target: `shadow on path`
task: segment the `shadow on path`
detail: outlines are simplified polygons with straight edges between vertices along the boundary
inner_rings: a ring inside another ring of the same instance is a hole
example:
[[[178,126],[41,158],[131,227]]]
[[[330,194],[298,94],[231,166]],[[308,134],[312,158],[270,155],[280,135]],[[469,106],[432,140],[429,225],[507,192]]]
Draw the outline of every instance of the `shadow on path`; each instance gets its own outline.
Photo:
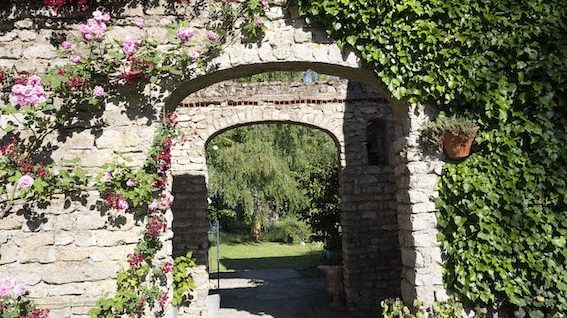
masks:
[[[216,318],[253,318],[257,317],[274,318],[344,318],[349,317],[346,312],[339,310],[333,310],[329,308],[329,300],[326,293],[324,280],[323,276],[308,275],[293,269],[261,269],[244,271],[226,272],[220,273],[220,282],[221,308]],[[210,276],[216,287],[216,274]]]

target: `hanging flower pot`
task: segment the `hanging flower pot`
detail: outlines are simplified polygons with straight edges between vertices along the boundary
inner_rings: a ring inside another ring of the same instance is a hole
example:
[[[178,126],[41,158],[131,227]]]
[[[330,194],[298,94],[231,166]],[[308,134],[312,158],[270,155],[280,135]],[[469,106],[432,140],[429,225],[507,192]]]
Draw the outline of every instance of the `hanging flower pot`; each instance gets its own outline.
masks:
[[[477,132],[480,127],[476,126],[474,130],[472,135],[463,133],[445,132],[443,135],[443,148],[445,152],[450,159],[462,159],[468,157],[470,153],[473,141],[474,141]]]
[[[472,144],[480,127],[473,121],[463,117],[457,116],[445,117],[447,116],[439,116],[436,120],[428,123],[421,129],[422,135],[420,138],[427,143],[438,145],[441,150],[441,147],[449,158],[455,160],[463,159],[469,156]]]

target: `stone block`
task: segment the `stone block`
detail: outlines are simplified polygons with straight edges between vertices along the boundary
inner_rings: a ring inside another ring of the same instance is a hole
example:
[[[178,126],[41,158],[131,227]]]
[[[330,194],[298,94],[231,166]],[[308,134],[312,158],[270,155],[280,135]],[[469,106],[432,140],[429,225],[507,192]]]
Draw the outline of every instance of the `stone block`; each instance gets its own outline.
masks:
[[[52,59],[56,57],[56,54],[54,49],[52,46],[44,44],[34,44],[36,45],[26,48],[23,52],[23,57],[29,59]]]
[[[13,244],[7,244],[3,243],[0,247],[0,265],[8,264],[16,262],[18,260],[19,252],[19,248]]]
[[[96,246],[97,244],[97,238],[96,231],[81,231],[76,233],[75,234],[75,245],[79,247],[83,247]]]
[[[432,230],[436,229],[437,225],[437,221],[435,213],[422,213],[416,214],[398,213],[398,220],[399,228],[402,229],[412,231],[419,231]]]
[[[54,240],[54,245],[59,246],[63,246],[71,244],[74,240],[74,236],[69,232],[65,231],[60,231],[53,234],[55,235]]]
[[[409,184],[410,188],[416,189],[433,190],[436,185],[438,178],[439,177],[435,174],[414,174],[409,177]]]
[[[85,214],[78,214],[76,218],[76,222],[74,228],[78,230],[91,230],[104,228],[106,223],[106,218],[103,217],[94,213],[89,213]]]
[[[129,230],[131,231],[97,231],[97,245],[103,247],[107,247],[123,245],[136,243],[140,238],[140,234],[135,231]]]
[[[100,262],[96,263],[84,262],[62,262],[54,264],[48,264],[43,266],[41,275],[43,282],[50,284],[59,284],[74,283],[88,281],[95,281],[107,279],[114,277],[118,268],[117,264],[114,262]]]
[[[23,217],[19,216],[15,214],[10,214],[2,218],[0,218],[0,230],[9,230],[20,229],[22,226],[23,221]]]

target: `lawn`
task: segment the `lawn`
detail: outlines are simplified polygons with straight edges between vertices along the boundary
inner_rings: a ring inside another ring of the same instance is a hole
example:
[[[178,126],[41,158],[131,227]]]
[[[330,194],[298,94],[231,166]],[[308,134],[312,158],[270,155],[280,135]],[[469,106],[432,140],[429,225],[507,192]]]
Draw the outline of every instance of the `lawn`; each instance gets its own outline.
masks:
[[[293,245],[271,242],[265,242],[255,243],[247,242],[245,243],[221,243],[220,248],[220,270],[224,271],[248,269],[287,268],[304,268],[316,266],[319,261],[320,254],[323,248],[322,243],[307,243],[304,245]],[[209,256],[210,272],[217,272],[216,251],[216,246],[212,246],[209,251]]]

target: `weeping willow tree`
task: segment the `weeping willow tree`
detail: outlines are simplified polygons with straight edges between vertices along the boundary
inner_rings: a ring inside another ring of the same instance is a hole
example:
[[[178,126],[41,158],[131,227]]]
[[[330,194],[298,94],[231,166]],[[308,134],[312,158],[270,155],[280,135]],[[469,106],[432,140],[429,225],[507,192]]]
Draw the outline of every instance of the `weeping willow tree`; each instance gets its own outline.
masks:
[[[232,129],[217,136],[207,145],[207,161],[209,169],[209,196],[214,198],[213,212],[235,216],[240,213],[250,230],[251,238],[258,242],[261,238],[262,228],[270,215],[283,216],[289,214],[297,214],[308,209],[311,202],[308,189],[304,181],[314,166],[328,165],[337,161],[336,147],[329,136],[317,130],[295,125],[271,124],[263,124]]]

